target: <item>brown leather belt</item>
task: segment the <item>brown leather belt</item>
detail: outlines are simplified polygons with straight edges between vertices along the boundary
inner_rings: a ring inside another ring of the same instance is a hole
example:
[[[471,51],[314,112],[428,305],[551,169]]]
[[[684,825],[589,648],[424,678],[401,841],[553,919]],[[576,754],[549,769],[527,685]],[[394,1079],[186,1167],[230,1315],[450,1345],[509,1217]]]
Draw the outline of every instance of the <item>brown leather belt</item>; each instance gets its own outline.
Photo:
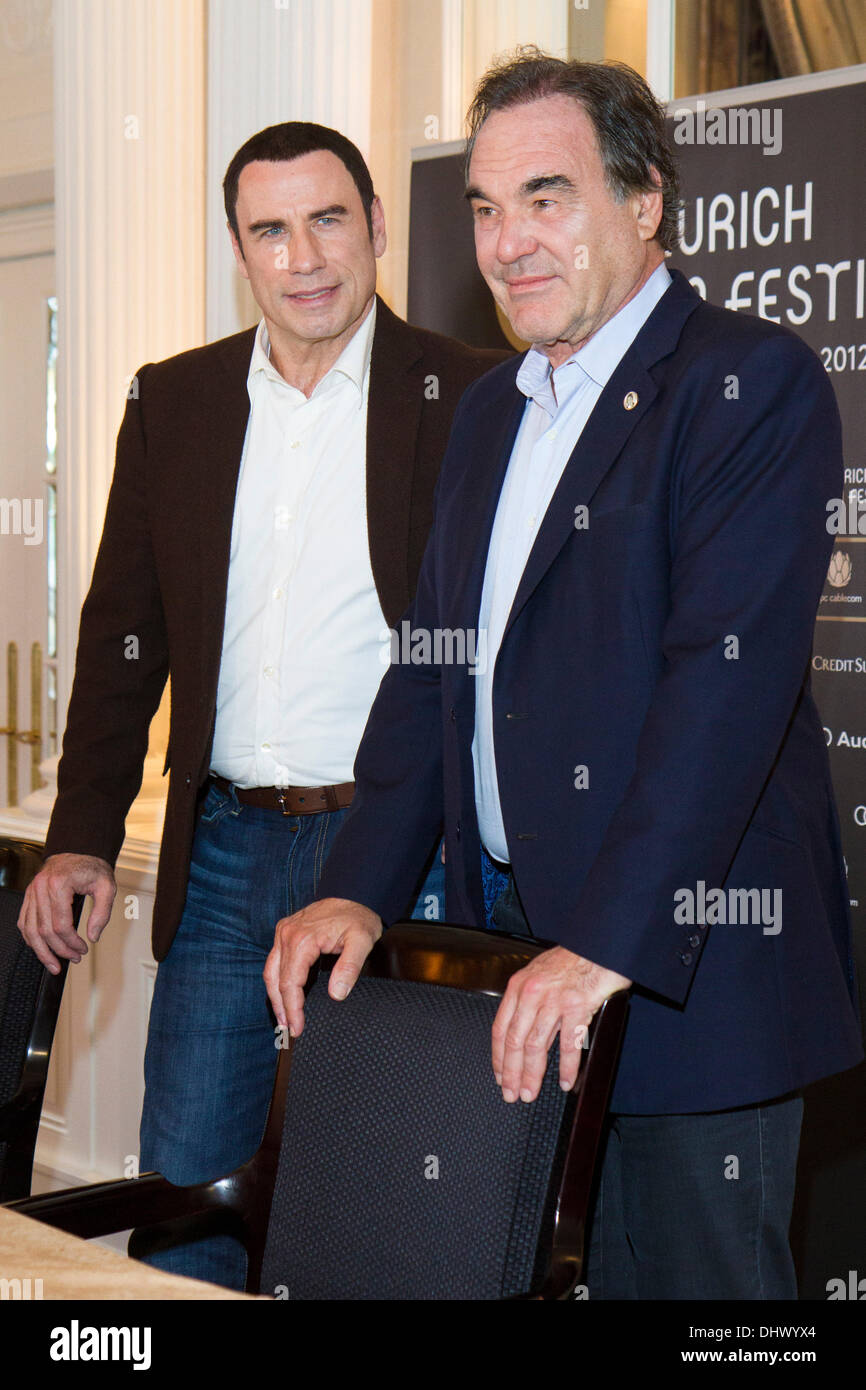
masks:
[[[240,788],[221,777],[211,773],[211,780],[225,794],[233,789],[240,804],[281,811],[284,816],[297,816],[341,809],[350,806],[354,791],[354,782],[318,787],[294,787]]]

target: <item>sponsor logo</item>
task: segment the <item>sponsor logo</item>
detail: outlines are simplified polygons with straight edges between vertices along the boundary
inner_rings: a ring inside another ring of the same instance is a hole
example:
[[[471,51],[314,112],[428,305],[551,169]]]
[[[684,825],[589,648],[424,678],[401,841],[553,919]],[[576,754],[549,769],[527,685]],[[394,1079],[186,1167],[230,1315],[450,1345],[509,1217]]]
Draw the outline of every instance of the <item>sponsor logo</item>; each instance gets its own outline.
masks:
[[[866,657],[827,657],[816,653],[812,658],[812,669],[817,672],[831,673],[866,674]]]
[[[852,577],[852,565],[850,557],[845,551],[835,551],[831,558],[827,578],[829,584],[835,588],[847,587]]]
[[[857,749],[866,749],[866,735],[858,734],[850,734],[844,729],[835,738],[832,730],[824,725],[824,734],[827,747],[845,747]]]
[[[843,537],[839,535],[829,561],[824,591],[819,600],[818,621],[865,622],[864,606],[866,601],[863,577],[866,571],[860,561],[862,554],[856,547],[866,543],[866,537],[850,535]]]

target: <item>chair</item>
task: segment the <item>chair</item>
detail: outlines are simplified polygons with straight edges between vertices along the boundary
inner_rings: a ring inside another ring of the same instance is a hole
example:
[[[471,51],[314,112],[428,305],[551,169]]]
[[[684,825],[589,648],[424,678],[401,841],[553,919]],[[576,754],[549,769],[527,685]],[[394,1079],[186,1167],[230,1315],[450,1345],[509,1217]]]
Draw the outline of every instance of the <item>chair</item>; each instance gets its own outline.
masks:
[[[559,1087],[557,1050],[552,1050],[540,1097],[533,1103],[504,1103],[491,1071],[490,1027],[509,978],[547,945],[533,939],[417,921],[395,925],[376,943],[348,1000],[336,1003],[327,995],[327,961],[322,960],[307,990],[304,1033],[282,1050],[262,1146],[249,1161],[225,1177],[187,1187],[174,1186],[156,1173],[55,1193],[12,1204],[16,1210],[87,1238],[198,1215],[202,1234],[230,1229],[248,1249],[247,1291],[297,1299],[568,1299],[582,1274],[584,1237],[595,1159],[627,1014],[628,992],[612,995],[595,1016],[576,1088],[566,1095]]]
[[[42,845],[0,836],[0,1203],[22,1198],[30,1192],[34,1152],[47,1077],[50,1054],[66,976],[67,962],[63,961],[58,976],[47,971],[16,928],[25,889],[43,865]],[[75,898],[72,913],[77,924],[84,898]]]

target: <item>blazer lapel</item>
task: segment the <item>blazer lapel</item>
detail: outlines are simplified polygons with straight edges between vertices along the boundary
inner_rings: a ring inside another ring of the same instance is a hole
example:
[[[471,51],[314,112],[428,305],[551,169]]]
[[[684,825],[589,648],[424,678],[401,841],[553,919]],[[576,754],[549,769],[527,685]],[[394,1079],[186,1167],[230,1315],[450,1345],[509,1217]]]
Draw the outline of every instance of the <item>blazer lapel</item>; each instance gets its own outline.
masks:
[[[411,328],[398,319],[377,295],[376,320],[371,359],[367,419],[366,454],[366,491],[368,543],[372,570],[380,603],[387,620],[395,622],[411,600],[406,559],[409,548],[410,508],[415,461],[415,448],[423,402],[420,381],[408,382],[407,375],[424,353]]]
[[[576,506],[589,505],[595,492],[659,392],[648,368],[675,349],[683,324],[699,302],[699,297],[679,271],[671,271],[673,281],[612,374],[596,404],[567,463],[542,522],[516,592],[503,635],[503,643],[519,613],[573,531]],[[625,402],[638,398],[631,408]]]
[[[563,472],[541,524],[516,592],[503,635],[503,642],[513,622],[569,537],[573,534],[577,506],[588,506],[599,485],[657,394],[657,388],[643,366],[628,352],[611,377],[595,405]],[[638,404],[630,410],[625,407],[624,400],[630,391],[637,396]]]
[[[467,466],[466,479],[461,498],[462,512],[454,557],[453,590],[454,608],[448,619],[467,628],[474,628],[478,618],[490,539],[500,494],[527,400],[514,384],[522,357],[516,359],[498,386],[497,394],[486,406],[484,416],[477,421],[472,459]]]
[[[218,362],[209,375],[210,390],[207,394],[207,423],[200,491],[197,501],[202,628],[202,664],[206,683],[209,671],[214,676],[213,687],[215,693],[221,655],[235,497],[250,407],[247,380],[255,333],[254,328],[231,337],[218,345]]]

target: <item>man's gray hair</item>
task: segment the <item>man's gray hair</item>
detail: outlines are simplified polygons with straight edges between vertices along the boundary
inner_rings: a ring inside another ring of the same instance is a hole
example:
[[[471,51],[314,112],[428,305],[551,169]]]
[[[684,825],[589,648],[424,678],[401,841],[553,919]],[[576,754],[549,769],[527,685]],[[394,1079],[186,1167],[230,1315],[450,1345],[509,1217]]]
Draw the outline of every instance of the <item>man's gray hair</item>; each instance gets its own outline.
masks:
[[[608,185],[619,202],[636,193],[649,192],[660,187],[651,175],[651,165],[658,171],[664,207],[655,237],[665,251],[678,247],[679,179],[665,124],[665,110],[642,77],[628,65],[613,61],[598,62],[564,61],[547,55],[533,45],[526,45],[496,61],[480,80],[467,115],[466,174],[479,130],[492,113],[554,95],[567,95],[580,103],[592,123]]]

